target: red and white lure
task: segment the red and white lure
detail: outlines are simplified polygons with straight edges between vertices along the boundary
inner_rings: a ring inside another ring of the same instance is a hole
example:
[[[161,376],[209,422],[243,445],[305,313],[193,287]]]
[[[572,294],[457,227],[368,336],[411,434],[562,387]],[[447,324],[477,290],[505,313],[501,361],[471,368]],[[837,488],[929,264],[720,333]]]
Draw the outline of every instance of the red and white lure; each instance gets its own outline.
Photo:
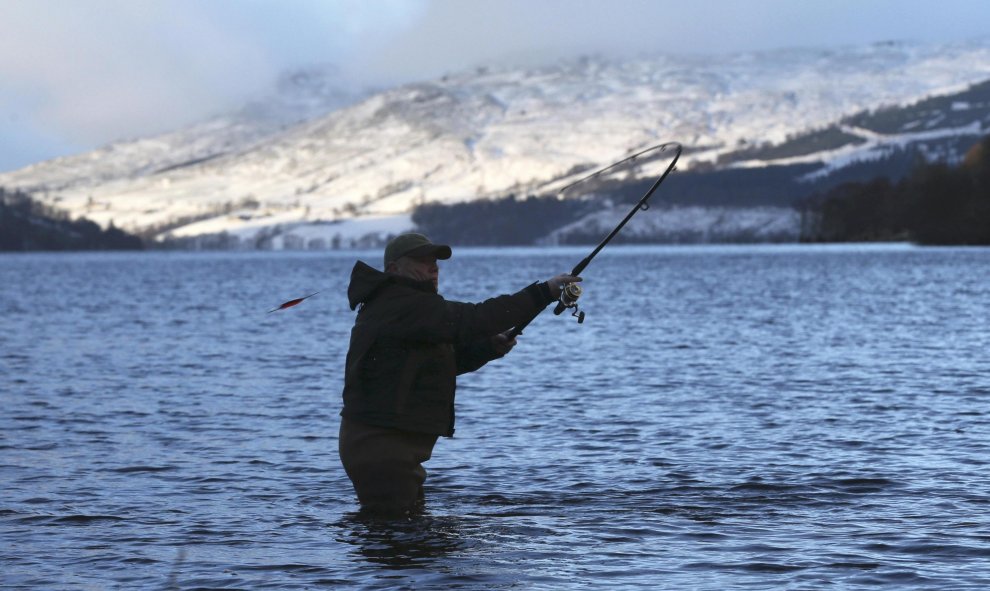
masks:
[[[295,306],[299,304],[305,300],[316,295],[321,292],[318,291],[303,297],[290,300],[271,310],[267,313],[270,313],[289,308]]]

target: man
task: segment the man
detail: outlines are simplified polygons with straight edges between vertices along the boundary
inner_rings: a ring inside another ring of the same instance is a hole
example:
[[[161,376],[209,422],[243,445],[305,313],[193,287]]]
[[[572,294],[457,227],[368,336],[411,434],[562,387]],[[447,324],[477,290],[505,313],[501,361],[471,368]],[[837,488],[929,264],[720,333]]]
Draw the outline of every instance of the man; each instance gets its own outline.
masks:
[[[352,331],[346,363],[339,451],[342,463],[353,484],[363,510],[402,516],[422,502],[426,472],[421,464],[430,458],[438,437],[454,435],[454,402],[456,375],[476,370],[509,352],[515,344],[508,331],[526,322],[558,297],[564,285],[582,280],[564,273],[510,295],[502,295],[477,304],[448,301],[438,294],[439,260],[451,258],[450,246],[434,244],[422,234],[408,233],[392,239],[385,248],[383,273],[358,260],[352,271],[348,293],[351,310],[361,305]]]

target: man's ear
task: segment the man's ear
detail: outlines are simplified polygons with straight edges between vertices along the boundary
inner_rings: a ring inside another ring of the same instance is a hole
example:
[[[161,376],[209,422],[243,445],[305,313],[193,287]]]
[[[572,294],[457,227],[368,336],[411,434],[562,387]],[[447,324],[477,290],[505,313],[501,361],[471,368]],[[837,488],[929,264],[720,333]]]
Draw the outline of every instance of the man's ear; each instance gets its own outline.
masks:
[[[393,272],[393,273],[397,271],[398,267],[397,263],[394,261],[392,261],[387,264],[385,268],[385,272]]]

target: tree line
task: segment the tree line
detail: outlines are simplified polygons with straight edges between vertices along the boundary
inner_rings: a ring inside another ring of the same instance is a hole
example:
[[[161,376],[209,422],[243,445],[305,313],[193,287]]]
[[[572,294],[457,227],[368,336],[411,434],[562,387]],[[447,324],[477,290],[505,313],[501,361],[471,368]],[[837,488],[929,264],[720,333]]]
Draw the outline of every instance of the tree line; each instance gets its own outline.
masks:
[[[802,241],[813,242],[894,241],[910,241],[926,245],[990,245],[990,135],[968,150],[961,164],[953,166],[942,163],[919,163],[908,176],[896,183],[881,177],[867,182],[853,182],[840,185],[822,194],[813,195],[799,205],[804,221]]]
[[[450,204],[428,203],[417,206],[412,215],[413,223],[434,240],[467,246],[490,245],[530,245],[559,227],[577,220],[601,207],[590,200],[562,200],[554,196],[534,196],[520,197],[511,195],[500,199],[485,198]]]
[[[103,229],[92,221],[82,218],[73,220],[64,212],[34,200],[26,193],[19,191],[8,191],[0,186],[0,251],[39,251],[82,250],[141,250],[144,246],[141,239],[113,226]]]

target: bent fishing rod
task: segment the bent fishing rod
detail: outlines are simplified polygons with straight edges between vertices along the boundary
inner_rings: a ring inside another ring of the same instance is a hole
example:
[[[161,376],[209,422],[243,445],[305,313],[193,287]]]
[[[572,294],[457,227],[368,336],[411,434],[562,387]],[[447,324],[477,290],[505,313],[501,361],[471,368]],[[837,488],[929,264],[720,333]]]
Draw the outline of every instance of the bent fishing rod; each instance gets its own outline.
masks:
[[[596,172],[567,185],[558,191],[559,196],[570,189],[591,180],[602,176],[609,172],[642,159],[646,155],[657,156],[671,149],[675,152],[670,162],[649,189],[614,229],[583,259],[573,269],[569,275],[578,276],[632,218],[639,211],[649,209],[648,201],[671,172],[676,169],[676,164],[682,152],[681,143],[670,142],[653,146],[603,168]],[[559,315],[566,309],[573,309],[572,315],[578,318],[578,324],[584,321],[584,312],[578,310],[577,301],[583,290],[577,283],[563,285],[558,302],[553,311],[555,315]],[[512,329],[508,336],[510,340],[519,335],[542,312],[542,308],[529,321]]]
[[[682,151],[681,143],[670,142],[653,146],[603,168],[598,171],[569,184],[559,190],[557,194],[562,195],[567,191],[584,183],[639,160],[646,160],[645,155],[657,156],[672,148],[674,153],[673,157],[662,173],[626,216],[598,245],[594,250],[574,267],[570,274],[574,276],[580,274],[597,255],[622,229],[638,211],[649,209],[648,201],[667,177],[675,168]],[[554,315],[559,315],[566,309],[573,309],[579,323],[583,322],[584,312],[577,310],[577,300],[583,291],[577,283],[571,283],[563,286],[558,303],[554,310]],[[271,313],[295,306],[321,292],[316,292],[306,296],[290,300],[268,311]],[[538,316],[542,309],[528,321],[512,329],[509,339],[515,338]]]

